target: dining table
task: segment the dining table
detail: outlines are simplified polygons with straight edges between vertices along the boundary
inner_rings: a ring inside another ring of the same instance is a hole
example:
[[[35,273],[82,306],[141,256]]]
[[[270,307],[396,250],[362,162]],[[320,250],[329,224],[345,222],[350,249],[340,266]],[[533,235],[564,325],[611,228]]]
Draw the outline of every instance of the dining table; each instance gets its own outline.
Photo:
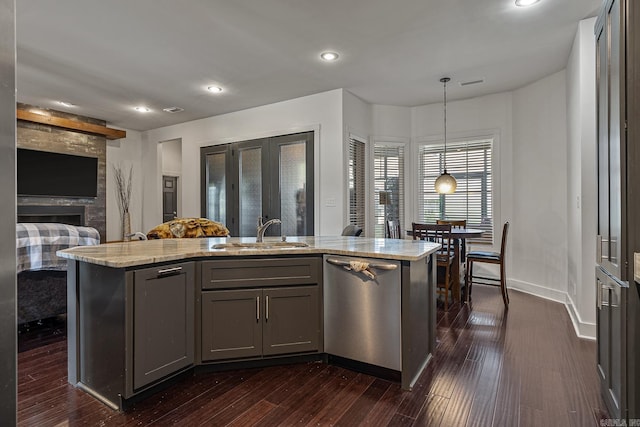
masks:
[[[466,251],[465,247],[466,239],[473,238],[480,238],[485,231],[481,229],[468,228],[464,227],[452,226],[451,231],[451,237],[453,241],[454,251],[454,260],[452,272],[453,279],[452,288],[454,301],[461,301],[461,271],[460,264],[465,261]],[[413,230],[407,230],[407,235],[413,237]]]

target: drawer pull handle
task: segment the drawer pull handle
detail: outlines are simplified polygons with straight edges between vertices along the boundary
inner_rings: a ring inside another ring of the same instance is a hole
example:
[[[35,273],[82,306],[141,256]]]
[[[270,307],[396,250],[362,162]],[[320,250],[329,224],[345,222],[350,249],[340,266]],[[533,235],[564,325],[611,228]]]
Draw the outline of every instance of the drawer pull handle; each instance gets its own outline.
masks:
[[[265,321],[268,321],[269,315],[269,296],[265,296],[265,302],[266,306],[265,313]]]
[[[260,296],[256,297],[256,320],[259,321],[260,319]]]
[[[160,275],[176,274],[182,271],[182,267],[180,265],[179,267],[175,267],[159,270],[158,270],[157,274]]]

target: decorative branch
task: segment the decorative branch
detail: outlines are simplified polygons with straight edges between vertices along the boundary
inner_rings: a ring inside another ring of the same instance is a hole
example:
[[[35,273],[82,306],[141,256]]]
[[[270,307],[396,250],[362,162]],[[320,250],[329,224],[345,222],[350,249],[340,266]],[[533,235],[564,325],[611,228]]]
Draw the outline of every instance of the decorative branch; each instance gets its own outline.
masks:
[[[118,202],[121,214],[129,211],[132,189],[133,166],[130,166],[128,176],[126,176],[121,165],[112,165],[113,169],[116,186]]]

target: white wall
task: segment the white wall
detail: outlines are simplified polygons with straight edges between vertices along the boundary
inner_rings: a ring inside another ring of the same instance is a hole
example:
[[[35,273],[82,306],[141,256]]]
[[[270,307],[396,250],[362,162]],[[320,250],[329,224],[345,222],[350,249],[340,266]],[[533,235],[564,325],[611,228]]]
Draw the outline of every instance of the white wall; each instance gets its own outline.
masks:
[[[568,147],[567,165],[568,189],[568,308],[579,335],[592,337],[596,335],[595,324],[595,242],[597,225],[596,146],[596,107],[595,64],[595,42],[593,30],[595,23],[595,17],[580,22],[567,66],[567,110],[568,127],[567,131]]]
[[[315,233],[325,235],[341,233],[344,215],[343,126],[342,108],[343,89],[326,92],[236,112],[149,131],[143,134],[143,155],[145,159],[145,212],[143,218],[143,228],[149,229],[161,222],[160,174],[161,176],[158,142],[180,138],[182,142],[182,216],[200,216],[200,147],[223,143],[311,130],[316,131],[314,147],[316,159],[315,181],[317,188],[315,198]]]
[[[106,207],[106,226],[107,232],[106,241],[122,240],[122,226],[113,173],[113,165],[119,165],[126,171],[133,165],[132,196],[130,205],[131,227],[132,232],[139,231],[147,232],[142,226],[143,204],[142,190],[143,176],[143,168],[141,146],[141,132],[126,130],[127,134],[126,138],[107,142],[106,156],[107,160],[106,181],[107,194]]]
[[[566,302],[567,282],[567,182],[566,107],[565,72],[562,71],[513,92],[513,154],[512,158],[513,172],[513,219],[511,231],[512,255],[512,270],[510,282],[513,287],[563,302]]]
[[[182,141],[178,138],[173,140],[165,141],[161,143],[162,159],[162,174],[169,176],[180,176],[182,172]]]

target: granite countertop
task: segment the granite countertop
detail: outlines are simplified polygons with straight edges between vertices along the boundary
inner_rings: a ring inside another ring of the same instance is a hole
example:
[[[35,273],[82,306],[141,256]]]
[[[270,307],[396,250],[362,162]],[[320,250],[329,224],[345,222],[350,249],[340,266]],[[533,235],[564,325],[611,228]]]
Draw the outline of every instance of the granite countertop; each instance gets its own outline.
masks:
[[[104,244],[97,246],[80,246],[56,252],[58,257],[115,268],[121,268],[196,258],[212,258],[228,256],[325,254],[413,261],[419,260],[436,251],[441,245],[418,240],[384,239],[357,237],[329,236],[309,236],[307,237],[288,237],[286,242],[300,242],[308,244],[308,247],[283,248],[277,247],[253,248],[244,248],[234,247],[222,249],[213,249],[213,245],[229,243],[255,243],[255,237],[237,238],[167,239]],[[265,243],[280,242],[280,238],[265,238]]]

